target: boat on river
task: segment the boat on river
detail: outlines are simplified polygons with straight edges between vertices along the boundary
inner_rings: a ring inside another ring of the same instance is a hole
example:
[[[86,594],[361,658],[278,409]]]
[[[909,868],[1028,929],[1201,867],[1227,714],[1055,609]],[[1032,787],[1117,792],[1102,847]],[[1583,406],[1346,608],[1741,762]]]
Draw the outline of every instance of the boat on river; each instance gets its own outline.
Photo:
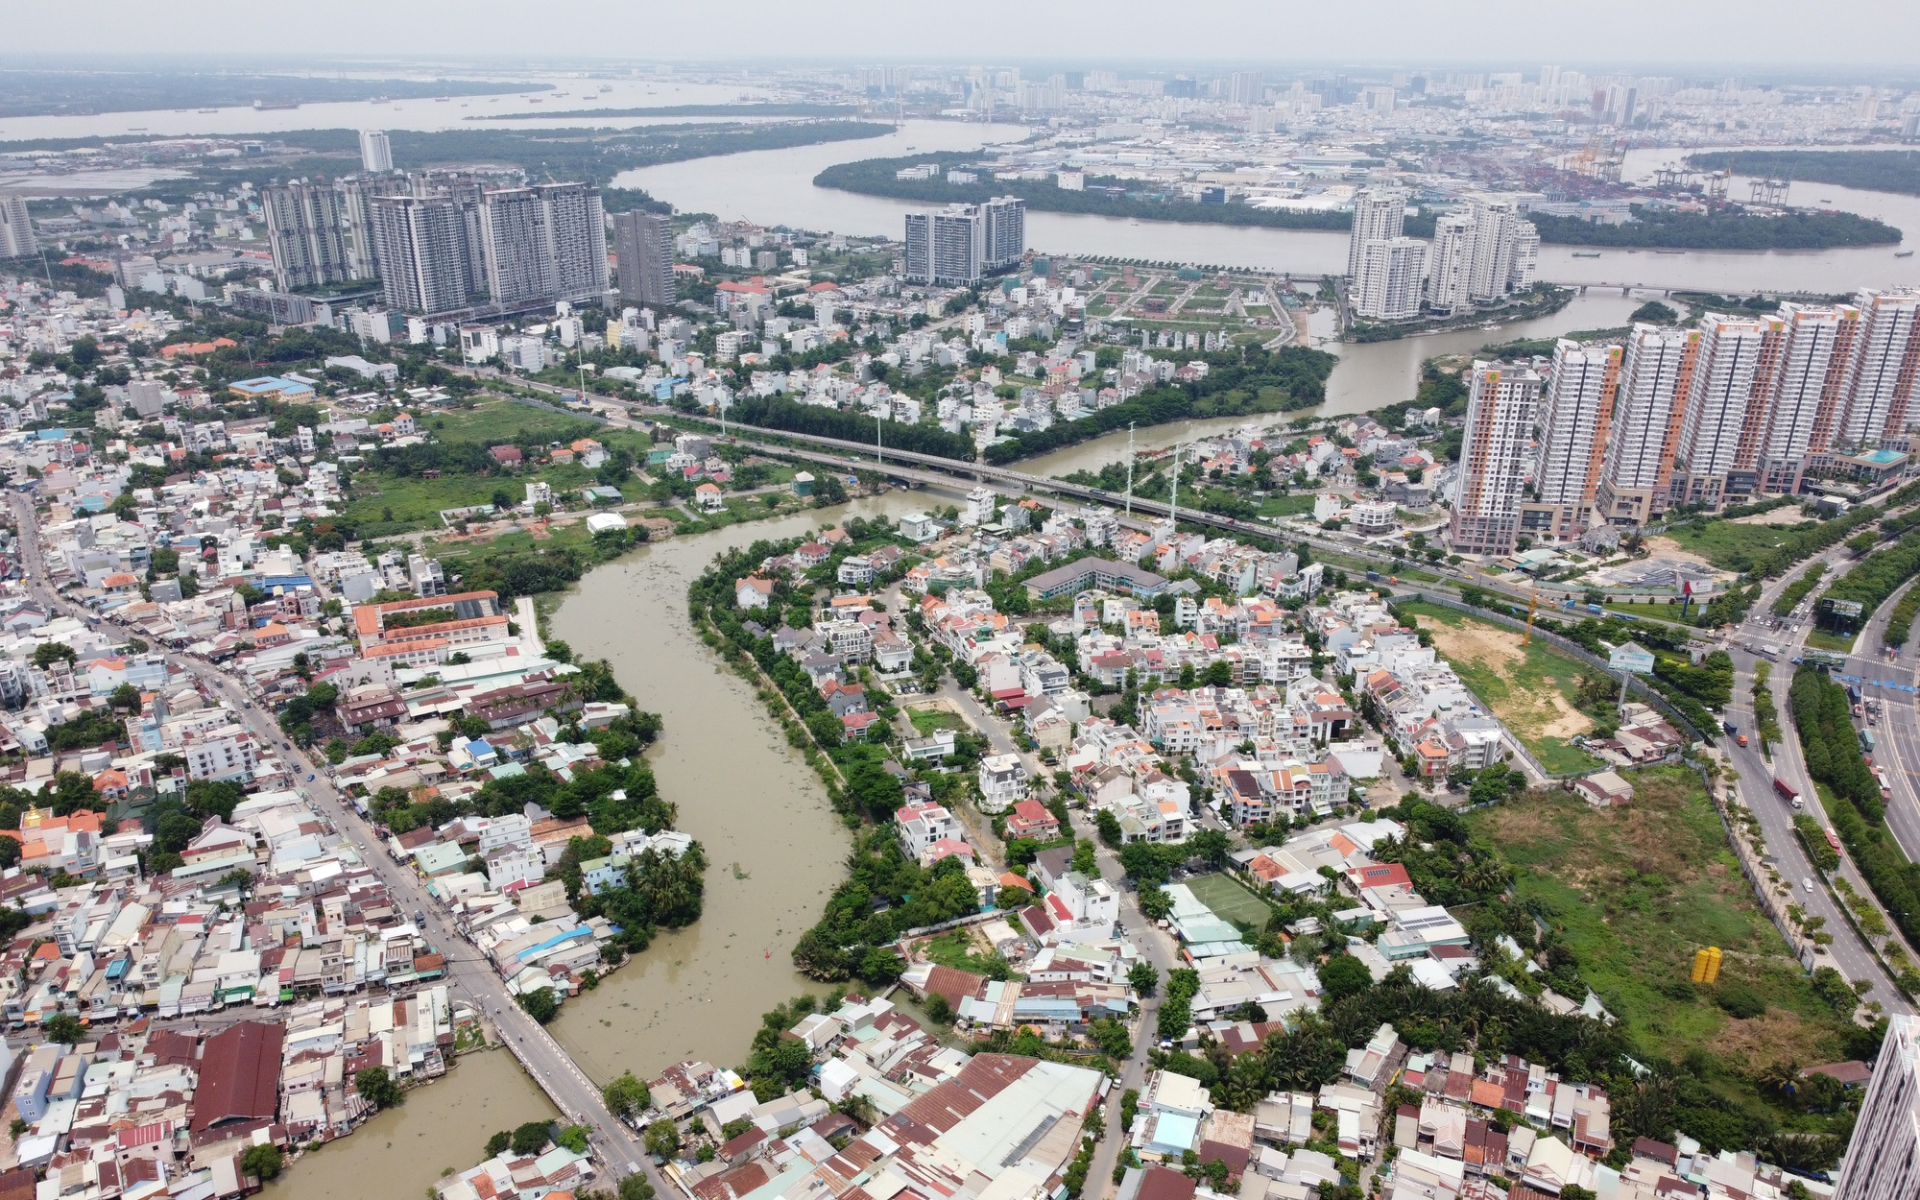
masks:
[[[1602,256],[1599,252],[1574,252],[1572,257],[1579,258],[1596,259]]]
[[[1905,258],[1912,257],[1916,251],[1910,249],[1897,251],[1893,255],[1897,258]]]

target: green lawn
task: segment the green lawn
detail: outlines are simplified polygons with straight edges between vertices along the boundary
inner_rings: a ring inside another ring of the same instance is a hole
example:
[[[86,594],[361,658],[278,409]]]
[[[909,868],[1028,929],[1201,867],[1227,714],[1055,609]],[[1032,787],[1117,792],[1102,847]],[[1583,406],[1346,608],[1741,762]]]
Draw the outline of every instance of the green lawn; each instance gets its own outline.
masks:
[[[1805,525],[1774,525],[1723,520],[1712,521],[1671,528],[1661,535],[1674,541],[1681,549],[1701,555],[1716,567],[1738,571],[1754,554],[1780,546],[1790,532]]]
[[[930,940],[926,946],[928,959],[934,963],[956,969],[985,974],[989,963],[993,962],[993,956],[979,953],[973,949],[974,943],[967,929],[957,929]]]
[[[1198,899],[1222,919],[1238,926],[1250,928],[1256,934],[1264,930],[1272,908],[1235,879],[1222,871],[1186,879],[1186,885]]]
[[[1259,504],[1259,515],[1266,517],[1283,517],[1309,513],[1314,509],[1315,494],[1308,492],[1297,492],[1284,495],[1270,494],[1264,497]]]
[[[910,722],[921,737],[929,736],[937,730],[962,730],[966,728],[965,722],[956,714],[940,709],[916,708],[908,712]]]
[[[1851,654],[1857,634],[1838,634],[1816,628],[1809,632],[1805,645],[1810,648],[1836,651]]]
[[[1728,846],[1722,824],[1696,775],[1686,768],[1661,768],[1632,773],[1637,792],[1631,805],[1600,811],[1562,792],[1537,792],[1466,817],[1478,840],[1497,848],[1514,869],[1516,903],[1544,919],[1567,940],[1584,978],[1642,1051],[1679,1060],[1692,1050],[1707,1050],[1741,1073],[1785,1058],[1804,1063],[1829,1061],[1840,1052],[1841,1019],[1814,992],[1777,931],[1761,912]],[[1766,1016],[1736,1021],[1687,981],[1694,952],[1715,945],[1725,953],[1721,982],[1737,981],[1753,988],[1771,1007]]]
[[[455,410],[433,416],[425,424],[434,435],[444,441],[478,442],[489,445],[511,442],[523,437],[545,441],[570,441],[585,437],[600,438],[602,427],[595,421],[505,399],[488,399],[467,410]]]
[[[440,510],[489,503],[496,491],[505,491],[515,504],[525,499],[525,483],[530,479],[544,480],[557,493],[593,484],[592,474],[576,465],[548,467],[526,475],[480,476],[451,473],[432,479],[396,475],[368,470],[354,474],[353,493],[342,514],[357,526],[364,537],[382,537],[409,530],[439,526]]]
[[[1241,326],[1241,318],[1228,318],[1221,314],[1189,313],[1184,311],[1165,316],[1159,315],[1136,314],[1127,318],[1134,326],[1158,330],[1162,328],[1178,331],[1202,332],[1209,329]]]
[[[1575,707],[1576,680],[1596,670],[1548,646],[1541,639],[1521,646],[1521,634],[1437,605],[1409,601],[1399,606],[1433,634],[1435,649],[1452,664],[1465,686],[1523,742],[1549,773],[1577,772],[1602,765],[1601,760],[1568,743],[1568,739],[1591,728],[1592,720]]]
[[[531,478],[546,481],[556,493],[592,484],[592,473],[570,464],[509,476],[480,476],[448,472],[432,479],[363,470],[353,475],[353,493],[342,512],[367,538],[438,526],[440,510],[489,503],[496,490],[505,491],[516,504],[525,498],[525,483]],[[592,436],[606,444],[623,443],[643,457],[645,440],[637,435],[607,431],[594,422],[501,398],[487,398],[470,408],[435,414],[425,421],[425,431],[440,442],[491,445],[527,440],[549,442]]]

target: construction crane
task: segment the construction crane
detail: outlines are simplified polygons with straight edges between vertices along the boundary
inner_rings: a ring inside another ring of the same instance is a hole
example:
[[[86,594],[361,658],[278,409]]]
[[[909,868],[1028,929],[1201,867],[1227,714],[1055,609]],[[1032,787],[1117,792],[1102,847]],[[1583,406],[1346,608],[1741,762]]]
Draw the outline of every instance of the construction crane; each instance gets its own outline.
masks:
[[[1621,145],[1611,138],[1603,138],[1597,131],[1590,134],[1582,149],[1566,157],[1562,165],[1563,171],[1601,182],[1618,182],[1623,168],[1624,154]]]
[[[1732,159],[1721,171],[1709,173],[1705,179],[1705,194],[1710,201],[1726,202],[1733,171]]]
[[[1590,133],[1583,148],[1563,159],[1561,169],[1569,173],[1591,178],[1594,164],[1598,156],[1600,143],[1598,132]]]
[[[1526,628],[1523,645],[1530,644],[1539,601],[1538,590],[1538,584],[1537,579],[1533,582],[1530,594]]]

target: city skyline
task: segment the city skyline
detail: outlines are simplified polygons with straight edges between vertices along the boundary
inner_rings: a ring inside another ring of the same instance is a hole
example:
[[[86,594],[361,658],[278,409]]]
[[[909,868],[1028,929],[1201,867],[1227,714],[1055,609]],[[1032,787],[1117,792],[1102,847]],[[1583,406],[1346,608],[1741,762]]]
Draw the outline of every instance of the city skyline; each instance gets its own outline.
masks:
[[[1070,2],[1039,8],[989,0],[970,23],[941,30],[939,59],[1006,55],[1002,29],[1017,22],[1027,46],[1072,45],[1075,56],[1141,60],[1142,29],[1151,29],[1152,58],[1258,65],[1271,61],[1248,53],[1249,45],[1285,46],[1292,61],[1415,59],[1420,62],[1555,58],[1593,38],[1591,19],[1553,14],[1515,0],[1478,0],[1439,11],[1403,0],[1371,4],[1358,18],[1348,9],[1203,0],[1185,7],[1178,22],[1154,22],[1160,8],[1130,0],[1111,3]],[[514,53],[561,55],[570,60],[658,55],[661,44],[687,44],[716,24],[736,29],[760,24],[781,43],[783,60],[846,58],[844,28],[863,27],[860,55],[925,56],[928,37],[894,5],[875,2],[774,4],[764,0],[741,0],[689,9],[660,4],[620,6],[598,0],[556,5],[547,22],[514,24]],[[1805,9],[1774,0],[1743,6],[1741,22],[1728,22],[1720,6],[1656,4],[1649,0],[1625,0],[1606,14],[1609,28],[1630,29],[1655,21],[1663,36],[1642,41],[1626,59],[1640,63],[1889,64],[1874,48],[1920,44],[1920,11],[1885,0],[1855,6],[1846,22],[1798,22]],[[230,0],[198,0],[161,9],[113,0],[88,30],[94,53],[277,53],[285,48],[285,30]],[[362,54],[361,30],[373,23],[387,32],[389,45],[426,44],[442,56],[499,53],[495,20],[518,11],[497,0],[480,0],[462,10],[469,19],[452,26],[430,7],[345,0],[334,23],[303,28],[300,43],[311,54]],[[9,31],[15,53],[73,53],[72,26],[57,9],[16,13]],[[595,28],[595,55],[582,54],[578,30],[583,22]],[[767,61],[763,55],[707,55],[704,61]]]

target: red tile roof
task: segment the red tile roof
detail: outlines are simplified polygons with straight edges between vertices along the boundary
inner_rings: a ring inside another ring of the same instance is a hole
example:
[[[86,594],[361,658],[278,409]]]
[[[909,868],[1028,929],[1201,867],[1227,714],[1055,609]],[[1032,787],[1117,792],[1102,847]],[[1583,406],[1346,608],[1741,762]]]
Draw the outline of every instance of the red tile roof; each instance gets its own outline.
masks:
[[[277,1113],[278,1089],[285,1030],[278,1025],[243,1021],[208,1039],[202,1061],[192,1126],[196,1132],[230,1122],[274,1118]]]

